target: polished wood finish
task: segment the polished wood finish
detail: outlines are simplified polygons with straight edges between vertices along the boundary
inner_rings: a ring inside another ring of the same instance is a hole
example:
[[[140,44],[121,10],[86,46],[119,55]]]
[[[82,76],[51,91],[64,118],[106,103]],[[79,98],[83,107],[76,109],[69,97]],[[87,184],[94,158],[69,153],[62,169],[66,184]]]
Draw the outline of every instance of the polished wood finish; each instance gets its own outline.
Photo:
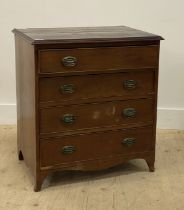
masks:
[[[154,87],[154,69],[152,70],[147,70],[128,72],[112,74],[98,74],[92,75],[74,76],[46,78],[44,77],[40,79],[40,87],[39,91],[40,99],[40,105],[43,106],[63,104],[70,104],[68,103],[75,104],[76,102],[83,103],[88,100],[95,101],[101,101],[109,99],[107,98],[112,98],[112,100],[124,98],[125,99],[130,99],[145,98],[149,95],[153,95],[155,90]],[[123,83],[128,80],[134,80],[136,83],[135,88],[126,88]],[[74,92],[64,92],[60,89],[65,85],[73,85],[72,89]]]
[[[73,136],[67,136],[60,138],[56,138],[52,139],[42,140],[40,145],[41,151],[41,167],[57,165],[62,165],[60,164],[70,162],[77,161],[81,161],[91,159],[98,159],[109,156],[120,155],[128,155],[132,153],[146,152],[154,149],[152,144],[150,144],[152,135],[152,127],[144,127],[138,129],[116,130],[96,133],[92,133],[85,135],[80,134]],[[70,154],[64,154],[62,150],[64,147],[70,145],[75,146],[75,151]],[[123,140],[127,138],[135,138],[135,144],[128,146],[123,144]],[[48,156],[50,157],[48,160]]]
[[[138,99],[140,100],[120,101],[107,102],[99,103],[85,104],[75,105],[56,107],[51,107],[45,108],[40,110],[40,133],[56,133],[74,130],[79,130],[77,129],[83,130],[90,129],[98,127],[109,127],[110,129],[114,126],[127,124],[130,128],[134,123],[146,123],[153,122],[153,99]],[[135,109],[136,113],[134,117],[127,117],[123,114],[123,110],[130,107]],[[63,122],[63,116],[66,114],[70,114],[74,115],[75,119],[73,123],[69,124]]]
[[[126,27],[97,27],[95,28],[74,28],[52,29],[15,29],[16,53],[17,91],[18,137],[18,158],[25,161],[27,165],[31,170],[35,180],[35,191],[39,191],[45,177],[50,173],[57,170],[100,170],[120,164],[125,161],[136,158],[146,159],[150,171],[154,171],[155,151],[156,123],[157,90],[158,78],[159,50],[161,37],[159,36]]]
[[[16,36],[16,42],[15,40],[16,50],[16,76],[17,84],[16,88],[17,98],[17,140],[18,156],[19,160],[24,160],[31,169],[31,171],[35,177],[36,176],[37,170],[36,160],[37,154],[36,156],[37,151],[36,128],[36,96],[35,90],[36,88],[36,81],[35,79],[36,75],[34,70],[35,68],[34,51],[34,47],[30,45],[24,40]],[[32,86],[26,84],[28,83]]]
[[[80,43],[78,44],[87,43],[93,43],[100,42],[101,44],[106,43],[123,42],[127,42],[127,41],[131,42],[138,41],[138,42],[145,41],[159,41],[163,39],[161,36],[156,35],[132,28],[125,26],[105,26],[103,27],[81,27],[51,28],[40,28],[18,29],[14,29],[13,32],[20,36],[24,38],[32,44],[38,44],[36,45],[45,44],[52,44],[57,43],[55,44],[66,43]]]
[[[54,72],[69,72],[67,71],[73,72],[78,71],[76,72],[84,71],[88,72],[89,71],[118,69],[145,68],[152,68],[157,67],[158,63],[157,55],[158,53],[158,46],[147,46],[139,47],[131,46],[129,47],[122,47],[90,48],[73,49],[55,50],[44,50],[39,52],[40,69],[39,69],[41,73],[45,72],[49,73]],[[68,56],[68,55],[76,58],[78,63],[73,67],[65,67],[63,64],[62,59]]]

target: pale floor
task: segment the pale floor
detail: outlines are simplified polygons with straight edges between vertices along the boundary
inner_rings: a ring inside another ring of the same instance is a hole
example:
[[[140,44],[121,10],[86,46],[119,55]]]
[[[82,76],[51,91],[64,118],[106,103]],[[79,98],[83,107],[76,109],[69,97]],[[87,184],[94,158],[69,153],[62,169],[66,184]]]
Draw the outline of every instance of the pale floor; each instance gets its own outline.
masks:
[[[134,160],[115,168],[103,171],[90,173],[74,172],[58,172],[47,178],[44,184],[42,191],[37,193],[33,192],[32,178],[24,163],[17,160],[16,147],[16,126],[0,126],[0,210],[89,210],[184,210],[184,131],[168,131],[158,130],[157,136],[156,172],[150,173],[144,160]]]

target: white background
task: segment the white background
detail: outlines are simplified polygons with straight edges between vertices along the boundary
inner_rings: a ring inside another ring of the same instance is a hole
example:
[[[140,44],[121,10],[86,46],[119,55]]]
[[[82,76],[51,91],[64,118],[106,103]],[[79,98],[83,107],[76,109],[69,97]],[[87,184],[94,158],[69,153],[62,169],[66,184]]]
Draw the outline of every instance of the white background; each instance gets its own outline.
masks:
[[[150,32],[163,36],[166,40],[161,42],[160,68],[159,90],[158,111],[158,128],[177,128],[184,129],[184,22],[184,0],[178,0],[173,1],[165,0],[141,0],[137,1],[133,0],[74,0],[15,0],[0,0],[0,76],[0,124],[10,124],[16,122],[16,106],[15,83],[15,69],[14,46],[14,38],[11,32],[12,28],[47,27],[85,26],[125,25]]]

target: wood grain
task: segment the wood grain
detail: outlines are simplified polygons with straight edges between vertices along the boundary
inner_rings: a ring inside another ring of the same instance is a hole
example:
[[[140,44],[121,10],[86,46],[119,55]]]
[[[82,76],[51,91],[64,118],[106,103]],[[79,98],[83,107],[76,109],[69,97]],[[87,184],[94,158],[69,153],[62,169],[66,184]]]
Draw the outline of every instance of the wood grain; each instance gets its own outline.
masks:
[[[51,138],[46,140],[42,140],[40,144],[41,154],[40,159],[41,157],[41,167],[48,166],[62,165],[62,163],[68,163],[80,161],[107,158],[108,156],[123,155],[129,155],[134,153],[136,157],[136,153],[151,151],[153,151],[154,148],[152,136],[152,127],[143,127],[143,128],[112,131],[101,132],[97,133],[93,133],[86,135],[78,134],[80,135],[67,136],[60,138]],[[70,146],[75,147],[75,151],[71,154],[67,154],[63,153],[63,147]],[[132,138],[136,141],[131,145],[129,146],[122,142],[128,138]],[[50,157],[48,160],[48,156]]]
[[[39,86],[40,104],[42,106],[47,106],[63,104],[68,104],[83,103],[91,99],[91,101],[99,101],[117,98],[130,99],[146,98],[150,95],[154,94],[154,70],[150,71],[145,71],[136,72],[132,71],[128,71],[123,73],[111,74],[101,74],[93,75],[73,76],[64,77],[44,78],[40,78]],[[136,83],[135,88],[131,89],[125,88],[124,83],[128,80],[134,80]],[[73,88],[71,93],[63,92],[62,89],[64,86],[69,85]]]
[[[112,69],[116,70],[121,69],[125,69],[148,68],[154,68],[158,66],[158,57],[159,49],[157,45],[153,46],[145,46],[117,47],[95,48],[79,48],[75,49],[45,50],[41,50],[39,53],[39,72],[43,73],[62,72],[73,72],[71,73],[85,71],[86,73],[89,71],[96,71],[105,70],[107,71]],[[68,56],[73,56],[78,60],[76,66],[72,67],[65,67],[62,62],[63,57],[64,58]]]
[[[40,110],[40,134],[52,133],[56,133],[69,131],[76,130],[83,130],[97,128],[109,127],[109,129],[112,129],[112,126],[121,125],[122,127],[126,124],[130,127],[135,123],[139,124],[140,123],[149,123],[153,121],[153,115],[152,111],[153,107],[153,99],[138,99],[140,100],[119,101],[98,103],[73,105],[68,106],[52,107],[45,108]],[[127,117],[123,115],[123,110],[127,108],[133,108],[137,111],[135,117]],[[71,114],[76,118],[72,124],[68,124],[63,122],[63,117],[67,114]]]
[[[20,36],[24,37],[26,39],[32,43],[30,44],[36,44],[69,43],[80,43],[94,42],[92,43],[98,42],[102,43],[105,42],[122,41],[120,42],[131,41],[145,41],[156,40],[160,40],[164,39],[160,36],[149,33],[139,30],[134,29],[126,26],[105,26],[101,27],[79,27],[51,28],[53,29],[47,28],[40,28],[18,29],[14,29],[13,32]]]
[[[18,154],[20,159],[24,159],[34,176],[36,176],[36,137],[36,110],[35,103],[36,105],[35,92],[35,86],[36,88],[35,79],[35,72],[34,47],[30,45],[25,41],[16,36],[15,42],[16,46],[16,77],[17,85],[16,83],[17,90],[16,88],[17,96],[17,134]],[[32,84],[31,85],[26,84]]]

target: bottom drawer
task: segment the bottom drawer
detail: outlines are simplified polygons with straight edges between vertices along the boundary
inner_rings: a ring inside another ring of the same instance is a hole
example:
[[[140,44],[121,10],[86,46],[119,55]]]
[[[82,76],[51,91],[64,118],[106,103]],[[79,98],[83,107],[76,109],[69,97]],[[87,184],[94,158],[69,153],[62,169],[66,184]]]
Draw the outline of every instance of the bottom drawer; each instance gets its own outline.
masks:
[[[126,155],[133,153],[150,151],[154,149],[153,132],[152,127],[145,127],[143,128],[137,128],[122,130],[110,131],[94,133],[60,137],[58,138],[43,140],[41,140],[40,145],[41,163],[41,167],[50,166],[77,161],[88,160],[108,156],[121,154]]]

